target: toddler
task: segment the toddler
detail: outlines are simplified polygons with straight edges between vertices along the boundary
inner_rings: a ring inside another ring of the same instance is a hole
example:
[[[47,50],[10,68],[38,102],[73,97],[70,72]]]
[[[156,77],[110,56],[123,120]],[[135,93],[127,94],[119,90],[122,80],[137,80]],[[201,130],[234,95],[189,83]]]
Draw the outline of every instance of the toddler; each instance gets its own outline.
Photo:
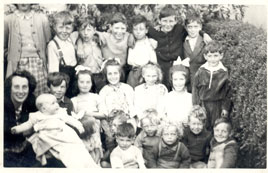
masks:
[[[54,95],[57,99],[59,106],[67,109],[67,112],[70,116],[73,109],[73,104],[69,98],[65,96],[67,88],[68,88],[70,79],[68,75],[64,73],[60,72],[54,72],[48,74],[48,82],[47,84],[50,90],[50,93]]]
[[[30,113],[28,121],[12,128],[11,131],[14,134],[22,133],[32,128],[33,128],[35,132],[28,140],[32,145],[33,149],[36,154],[36,158],[40,161],[42,165],[46,165],[46,158],[49,154],[53,156],[57,159],[62,161],[63,164],[67,167],[83,168],[97,167],[92,158],[87,151],[83,143],[74,130],[66,124],[76,128],[81,133],[85,132],[80,122],[67,115],[66,110],[59,108],[56,97],[50,94],[42,94],[36,98],[36,106],[39,111],[34,113]]]
[[[238,150],[238,146],[235,140],[231,137],[232,135],[232,128],[231,124],[228,119],[224,118],[220,118],[215,121],[214,128],[214,136],[210,143],[211,150],[210,153],[208,163],[208,168],[235,168],[236,164],[237,154]]]
[[[111,163],[111,167],[114,168],[141,168],[139,169],[145,168],[144,162],[141,151],[135,146],[133,144],[135,137],[135,130],[132,124],[130,123],[122,123],[124,124],[119,125],[116,132],[116,141],[118,145],[112,152],[110,156]]]
[[[185,145],[179,141],[179,138],[182,134],[178,128],[175,124],[168,123],[163,127],[161,137],[162,139],[157,142],[153,145],[152,151],[150,157],[150,161],[149,165],[151,165],[151,168],[189,168],[190,166],[190,162],[191,160],[189,152]]]
[[[32,4],[18,4],[15,6],[19,9],[14,12],[14,13],[9,15],[4,18],[4,49],[7,49],[8,54],[7,57],[7,68],[6,77],[10,76],[14,72],[17,70],[27,70],[35,77],[37,84],[36,88],[34,92],[35,96],[48,91],[47,84],[47,63],[46,50],[47,44],[51,38],[51,33],[49,23],[47,18],[45,14],[33,12],[35,11],[30,9]]]
[[[133,17],[132,22],[132,30],[135,40],[135,44],[133,48],[129,48],[128,51],[128,61],[127,59],[128,64],[132,66],[132,68],[128,76],[127,83],[133,87],[134,88],[142,82],[141,69],[141,67],[145,65],[149,62],[157,63],[156,56],[156,54],[154,50],[157,46],[157,42],[156,41],[152,39],[147,37],[146,35],[148,32],[148,23],[145,17],[141,15],[137,15]]]
[[[192,107],[192,96],[191,94],[187,92],[186,86],[189,80],[189,70],[185,67],[182,65],[174,65],[170,70],[169,74],[170,82],[173,90],[166,94],[161,102],[160,107],[159,113],[169,121],[179,124],[184,124],[182,125],[187,126],[188,120],[188,116]]]
[[[53,28],[55,32],[55,36],[49,43],[47,48],[48,58],[48,71],[51,72],[63,72],[67,74],[70,78],[70,82],[69,86],[70,86],[66,94],[69,98],[73,96],[71,91],[72,85],[73,80],[74,82],[74,77],[75,73],[74,69],[77,63],[75,52],[74,42],[73,41],[70,36],[73,30],[74,24],[74,18],[69,11],[60,11],[53,16]]]
[[[167,88],[162,84],[161,85],[162,77],[162,73],[160,68],[157,64],[151,63],[149,63],[142,67],[142,77],[143,77],[145,81],[146,82],[136,87],[135,88],[135,98],[134,103],[137,116],[138,116],[138,120],[141,120],[143,118],[142,115],[143,111],[147,110],[145,109],[153,108],[157,110],[158,106],[159,106],[160,100],[162,100],[164,95],[168,92]]]
[[[206,113],[205,109],[198,105],[195,105],[191,110],[189,117],[188,127],[184,128],[183,142],[188,149],[190,153],[191,159],[191,167],[193,168],[197,168],[206,167],[206,164],[209,152],[209,145],[212,135],[211,137],[211,132],[207,131],[205,127],[206,121]]]
[[[133,102],[134,98],[134,93],[133,89],[130,85],[120,82],[120,79],[122,79],[124,75],[124,73],[119,61],[121,61],[117,58],[111,58],[113,59],[108,59],[104,64],[103,72],[106,78],[108,84],[104,86],[101,90],[99,94],[102,97],[104,105],[103,106],[104,110],[103,111],[106,116],[110,114],[112,110],[116,109],[119,110],[123,110],[132,117],[135,115],[134,110]]]
[[[222,65],[221,60],[223,57],[223,49],[219,42],[215,41],[211,41],[206,45],[204,53],[204,58],[208,61],[199,68],[194,78],[192,94],[193,98],[193,105],[200,105],[206,109],[207,115],[207,121],[206,128],[211,131],[216,119],[222,117],[227,117],[229,113],[231,105],[230,94],[231,94],[230,89],[230,83],[228,79],[228,72],[227,68]]]

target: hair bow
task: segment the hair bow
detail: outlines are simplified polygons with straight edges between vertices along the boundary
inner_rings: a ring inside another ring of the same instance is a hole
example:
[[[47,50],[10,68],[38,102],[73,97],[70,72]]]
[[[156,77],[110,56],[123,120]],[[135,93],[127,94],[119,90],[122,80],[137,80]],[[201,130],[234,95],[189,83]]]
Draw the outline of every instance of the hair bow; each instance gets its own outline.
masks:
[[[119,64],[121,64],[121,62],[119,58],[115,57],[111,58],[113,57],[110,57],[108,58],[103,62],[101,68],[101,72],[103,70],[105,66],[108,61],[113,60],[117,62]]]
[[[91,72],[91,68],[81,65],[79,65],[75,68],[76,74],[76,75],[81,71],[82,71],[86,70]]]

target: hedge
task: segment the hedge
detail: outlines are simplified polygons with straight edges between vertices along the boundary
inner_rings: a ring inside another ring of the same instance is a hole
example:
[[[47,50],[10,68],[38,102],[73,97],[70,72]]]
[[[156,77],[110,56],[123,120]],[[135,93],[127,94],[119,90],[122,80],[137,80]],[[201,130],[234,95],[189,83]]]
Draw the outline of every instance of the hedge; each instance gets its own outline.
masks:
[[[241,21],[229,20],[221,21],[211,21],[205,25],[203,29],[210,34],[212,38],[221,42],[225,48],[225,55],[223,59],[224,65],[229,69],[231,82],[233,93],[232,99],[233,101],[233,110],[231,114],[231,118],[234,129],[234,136],[237,140],[239,144],[238,162],[237,166],[241,168],[266,168],[266,145],[267,137],[266,133],[267,125],[267,70],[267,66],[266,62],[267,58],[267,34],[264,30],[259,29],[252,25],[243,23]]]

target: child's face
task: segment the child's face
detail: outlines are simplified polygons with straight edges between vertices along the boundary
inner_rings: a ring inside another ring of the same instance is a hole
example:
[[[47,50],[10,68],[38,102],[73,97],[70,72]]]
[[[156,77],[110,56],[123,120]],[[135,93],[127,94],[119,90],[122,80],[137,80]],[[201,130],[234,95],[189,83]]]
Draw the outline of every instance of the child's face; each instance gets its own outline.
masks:
[[[178,137],[177,131],[176,127],[172,126],[168,127],[164,129],[163,128],[162,137],[163,140],[166,144],[171,145],[173,144],[177,141]]]
[[[54,97],[49,97],[45,100],[43,105],[42,106],[43,113],[47,114],[48,115],[54,115],[59,109],[59,105],[56,99],[56,97],[52,96]]]
[[[116,136],[116,140],[118,144],[118,145],[122,150],[126,150],[133,144],[134,140],[134,138],[122,137],[118,136],[117,138]]]
[[[90,75],[88,74],[78,74],[78,85],[79,91],[81,94],[85,94],[89,92],[91,90],[92,84],[92,80]]]
[[[174,14],[173,16],[169,16],[167,17],[161,18],[159,22],[161,26],[161,31],[165,32],[166,33],[172,31],[172,30],[176,24],[177,22],[176,17]]]
[[[158,126],[151,123],[149,119],[145,118],[147,119],[143,119],[142,124],[142,128],[146,134],[146,135],[152,137],[153,135],[154,137],[157,130]]]
[[[22,12],[26,12],[30,10],[31,6],[30,4],[18,4],[17,7],[18,5],[18,10]]]
[[[111,32],[115,39],[117,40],[121,40],[123,39],[127,29],[127,27],[124,23],[120,22],[116,23],[115,22],[112,26],[111,24]]]
[[[59,38],[60,39],[64,41],[66,41],[69,37],[73,30],[73,25],[71,24],[64,25],[64,23],[62,22],[58,22],[54,27],[54,31],[55,29],[56,34]]]
[[[80,29],[79,32],[84,42],[88,42],[91,41],[95,32],[95,28],[90,25],[87,25],[84,29]]]
[[[186,29],[188,33],[188,36],[191,38],[196,38],[199,34],[199,32],[202,28],[201,24],[200,24],[195,21],[192,21],[194,22],[189,22],[191,23],[187,24]]]
[[[146,28],[145,23],[140,23],[138,24],[133,27],[133,32],[134,36],[137,40],[141,40],[145,38],[146,34],[148,33],[148,29]]]
[[[223,57],[223,53],[215,52],[213,53],[209,52],[206,54],[204,54],[204,58],[206,59],[209,66],[212,67],[216,67],[219,63],[220,61]]]
[[[115,85],[119,83],[120,79],[120,69],[119,71],[120,66],[110,65],[111,66],[107,66],[107,79],[110,84]]]
[[[201,122],[198,118],[191,116],[190,115],[189,123],[189,127],[192,132],[197,135],[201,133],[203,129],[204,125],[202,121]]]
[[[114,119],[112,123],[112,125],[111,129],[113,134],[115,134],[117,131],[118,126],[121,124],[122,124],[118,119]]]
[[[66,92],[67,87],[66,86],[66,82],[64,79],[61,84],[58,86],[56,86],[50,85],[50,89],[51,93],[52,94],[58,99],[56,100],[61,100],[64,96]]]
[[[147,69],[146,69],[143,75],[144,81],[145,79],[146,84],[150,86],[155,85],[158,79],[158,75],[156,70],[155,69],[151,69],[149,68]]]
[[[185,85],[186,81],[184,74],[181,72],[177,71],[173,73],[172,76],[172,81],[173,87],[175,91],[183,91],[185,89]]]
[[[214,137],[217,142],[222,142],[226,141],[229,137],[230,135],[230,131],[228,127],[228,124],[224,123],[222,123],[218,124],[215,128],[214,126]]]

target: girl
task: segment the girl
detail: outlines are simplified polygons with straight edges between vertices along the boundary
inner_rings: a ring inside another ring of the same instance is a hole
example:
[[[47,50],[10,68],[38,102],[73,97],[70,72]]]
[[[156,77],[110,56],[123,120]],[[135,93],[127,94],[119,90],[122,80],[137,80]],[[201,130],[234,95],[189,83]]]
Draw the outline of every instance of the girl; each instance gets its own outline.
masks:
[[[118,58],[112,58],[114,59],[109,59],[105,62],[104,63],[104,67],[103,72],[106,78],[108,84],[103,87],[100,92],[100,96],[102,97],[104,103],[103,107],[104,109],[103,111],[105,115],[109,115],[110,114],[112,110],[116,109],[125,111],[125,113],[129,114],[131,118],[132,117],[134,116],[134,108],[133,104],[134,94],[132,87],[127,84],[120,82],[120,78],[124,78],[124,74]]]
[[[14,72],[18,69],[21,70],[27,70],[35,77],[37,84],[34,94],[37,96],[40,94],[48,91],[47,84],[47,70],[46,66],[47,62],[46,52],[46,46],[49,41],[51,37],[51,33],[49,23],[46,15],[39,13],[34,12],[31,8],[31,4],[16,4],[18,10],[12,14],[5,17],[4,26],[4,49],[8,49],[8,55],[7,57],[8,61],[6,77],[10,76]]]
[[[188,120],[188,116],[191,110],[192,106],[192,96],[191,94],[187,92],[187,89],[186,84],[188,83],[189,79],[189,72],[187,68],[182,65],[174,65],[170,70],[169,74],[170,82],[170,83],[172,87],[172,91],[165,95],[165,96],[161,102],[159,110],[161,115],[168,118],[166,120],[182,124],[186,127]]]
[[[128,76],[127,83],[133,87],[134,88],[142,82],[141,69],[141,67],[149,62],[157,63],[156,54],[154,50],[157,46],[157,42],[153,39],[148,39],[146,35],[148,31],[148,23],[145,17],[141,15],[137,15],[133,17],[132,22],[132,31],[135,38],[135,44],[133,48],[129,48],[128,57],[128,64],[132,66],[132,68]]]
[[[146,82],[136,87],[135,88],[135,98],[134,102],[136,113],[138,117],[138,120],[141,120],[143,118],[142,114],[146,109],[153,108],[157,110],[157,109],[159,105],[160,101],[167,92],[168,92],[166,87],[162,84],[161,85],[162,77],[162,73],[160,68],[157,64],[151,63],[149,63],[142,67],[142,77],[143,77],[145,81]]]

